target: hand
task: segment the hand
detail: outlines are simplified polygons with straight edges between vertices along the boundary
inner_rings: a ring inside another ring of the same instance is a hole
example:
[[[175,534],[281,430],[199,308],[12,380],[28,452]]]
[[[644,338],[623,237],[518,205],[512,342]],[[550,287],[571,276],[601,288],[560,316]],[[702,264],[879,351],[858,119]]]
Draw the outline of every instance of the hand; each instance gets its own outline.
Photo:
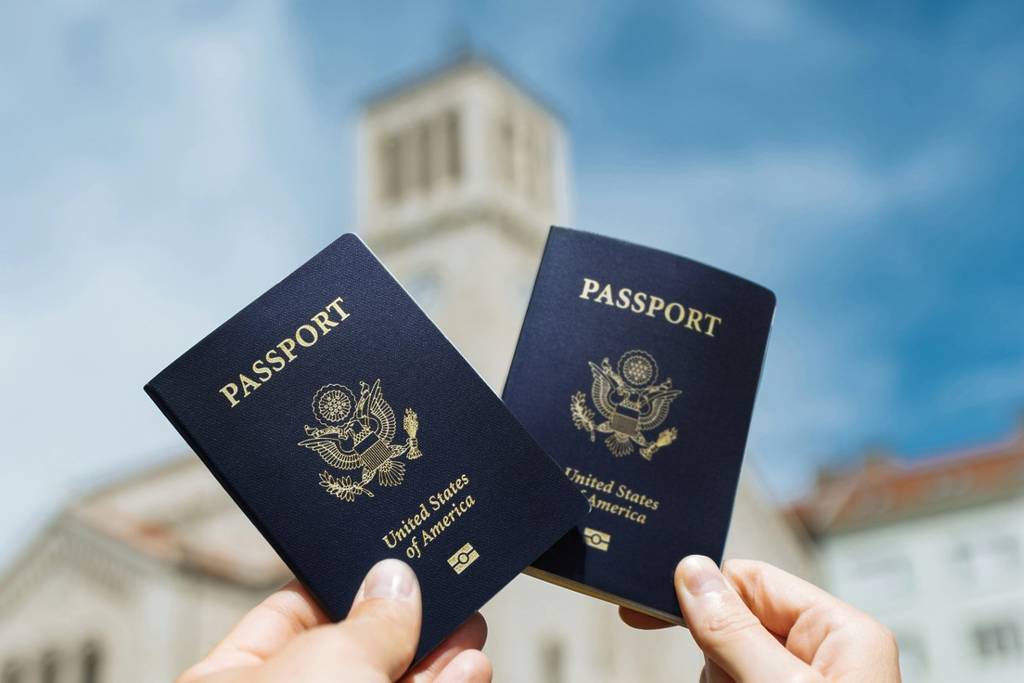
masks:
[[[745,560],[726,561],[723,574],[707,556],[688,556],[676,567],[675,588],[683,614],[693,636],[707,659],[701,683],[772,683],[785,682],[818,683],[869,681],[876,683],[900,683],[897,646],[892,634],[875,620],[811,584],[765,563]],[[641,628],[659,628],[666,623],[625,609],[619,611],[625,623]]]
[[[473,616],[412,671],[406,671],[413,658],[419,637],[421,621],[421,595],[413,570],[399,560],[384,560],[375,565],[365,578],[346,620],[337,624],[331,623],[301,586],[294,581],[249,612],[208,656],[182,674],[177,683],[328,683],[378,683],[400,681],[404,683],[488,683],[491,679],[491,663],[479,649],[486,639],[486,624],[479,614]]]

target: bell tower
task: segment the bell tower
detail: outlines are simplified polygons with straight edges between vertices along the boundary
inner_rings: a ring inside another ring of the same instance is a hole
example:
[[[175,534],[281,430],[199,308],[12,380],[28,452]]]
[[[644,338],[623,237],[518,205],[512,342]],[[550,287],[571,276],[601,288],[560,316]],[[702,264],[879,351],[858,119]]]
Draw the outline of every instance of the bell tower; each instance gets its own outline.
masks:
[[[548,226],[568,222],[567,138],[561,121],[553,111],[493,63],[475,54],[464,54],[440,68],[373,96],[364,103],[358,133],[359,223],[364,239],[493,388],[500,389],[513,351]]]

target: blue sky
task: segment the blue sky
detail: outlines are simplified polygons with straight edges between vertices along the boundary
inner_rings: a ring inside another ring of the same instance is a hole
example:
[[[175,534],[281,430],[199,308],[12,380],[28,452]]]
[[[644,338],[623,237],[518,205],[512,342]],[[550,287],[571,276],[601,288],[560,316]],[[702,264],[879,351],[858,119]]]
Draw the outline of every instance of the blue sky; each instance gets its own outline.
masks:
[[[0,502],[5,540],[23,538],[73,492],[180,451],[179,440],[141,393],[141,385],[166,363],[337,234],[353,228],[353,126],[364,94],[437,63],[461,40],[493,55],[551,102],[565,118],[572,140],[574,224],[691,256],[763,283],[778,292],[779,308],[748,452],[774,493],[789,497],[806,485],[818,464],[841,462],[876,444],[913,459],[1008,436],[1024,406],[1024,191],[1024,5],[1017,3],[905,3],[700,2],[448,3],[96,3],[83,0],[49,5],[26,3],[0,10],[0,176],[0,358],[5,500]]]

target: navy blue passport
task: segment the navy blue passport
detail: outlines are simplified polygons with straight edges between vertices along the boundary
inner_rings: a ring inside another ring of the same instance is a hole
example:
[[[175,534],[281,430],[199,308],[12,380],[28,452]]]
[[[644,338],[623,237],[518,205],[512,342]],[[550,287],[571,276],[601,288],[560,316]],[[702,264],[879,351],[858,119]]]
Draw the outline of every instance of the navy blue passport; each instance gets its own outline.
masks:
[[[774,293],[756,284],[686,258],[589,233],[553,227],[549,235],[503,395],[506,404],[591,503],[591,513],[527,571],[537,577],[677,623],[682,622],[671,579],[676,563],[687,554],[700,553],[721,562],[775,302]]]
[[[144,389],[333,620],[344,618],[367,570],[382,558],[401,558],[415,570],[422,588],[424,615],[417,660],[429,652],[586,514],[587,503],[497,397],[359,239],[351,234],[341,237],[194,346],[153,379]]]

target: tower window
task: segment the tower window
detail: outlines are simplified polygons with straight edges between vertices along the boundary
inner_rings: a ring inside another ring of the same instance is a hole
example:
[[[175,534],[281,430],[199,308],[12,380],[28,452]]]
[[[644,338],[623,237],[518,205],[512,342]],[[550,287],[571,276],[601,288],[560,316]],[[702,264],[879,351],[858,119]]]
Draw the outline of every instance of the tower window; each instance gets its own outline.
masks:
[[[445,133],[444,137],[446,142],[445,167],[446,175],[453,181],[459,180],[462,170],[462,159],[461,124],[459,112],[453,109],[445,112],[443,116]]]
[[[550,132],[544,122],[536,119],[530,119],[524,129],[522,142],[526,168],[525,186],[526,196],[542,204],[549,204],[552,195],[551,182],[551,163],[552,157]]]
[[[535,198],[539,195],[541,167],[541,142],[539,139],[539,133],[537,124],[531,121],[526,129],[524,143],[527,161],[528,175],[526,182],[527,195],[531,198]]]
[[[57,653],[51,650],[46,652],[42,658],[39,679],[41,683],[56,683],[59,679],[59,663]]]
[[[104,660],[101,647],[96,642],[89,642],[82,648],[81,663],[81,679],[82,683],[99,683],[102,681]]]
[[[422,191],[426,192],[430,190],[433,175],[432,162],[433,158],[431,140],[431,131],[429,123],[425,121],[419,124],[415,130],[416,166],[416,185]]]
[[[537,180],[536,178],[538,200],[545,206],[550,205],[554,194],[552,184],[553,180],[552,167],[554,155],[552,149],[553,141],[551,133],[547,126],[542,126],[539,131],[537,155]]]
[[[400,198],[402,192],[401,181],[402,175],[401,171],[400,138],[396,135],[388,135],[380,143],[380,177],[382,196],[385,200],[396,201]]]
[[[511,185],[515,182],[515,132],[514,123],[510,114],[504,114],[498,123],[498,144],[497,157],[499,171],[503,179]]]

